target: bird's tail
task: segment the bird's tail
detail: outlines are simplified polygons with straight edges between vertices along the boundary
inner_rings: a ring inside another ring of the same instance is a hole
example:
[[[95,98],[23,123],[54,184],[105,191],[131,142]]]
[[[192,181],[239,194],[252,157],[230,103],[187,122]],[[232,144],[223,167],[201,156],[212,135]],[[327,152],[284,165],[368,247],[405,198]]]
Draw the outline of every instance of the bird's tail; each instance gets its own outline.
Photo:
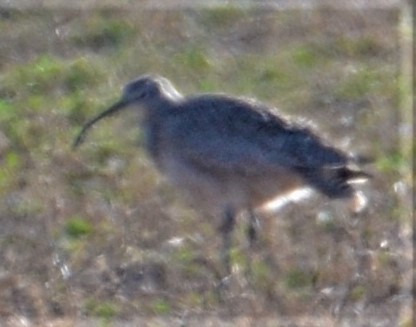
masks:
[[[307,169],[303,171],[303,176],[313,187],[330,198],[345,198],[352,197],[356,193],[352,184],[363,183],[372,177],[372,175],[364,171],[346,166],[344,167],[313,169]]]
[[[356,170],[348,168],[343,168],[340,172],[342,178],[346,183],[350,184],[354,184],[361,183],[365,182],[373,177],[371,174],[361,170]]]

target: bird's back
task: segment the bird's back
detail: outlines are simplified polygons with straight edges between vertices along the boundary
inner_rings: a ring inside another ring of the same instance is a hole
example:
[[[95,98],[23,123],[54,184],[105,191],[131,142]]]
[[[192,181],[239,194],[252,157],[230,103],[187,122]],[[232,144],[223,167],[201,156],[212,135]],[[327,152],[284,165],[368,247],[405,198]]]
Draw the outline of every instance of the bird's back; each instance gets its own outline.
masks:
[[[311,168],[334,167],[345,165],[349,157],[343,152],[327,144],[308,127],[279,116],[266,107],[256,103],[234,98],[217,95],[207,95],[187,99],[178,105],[169,119],[161,116],[161,121],[165,120],[164,133],[170,137],[174,146],[180,147],[181,154],[190,158],[194,156],[199,157],[209,164],[220,167],[233,169],[250,170],[248,163],[250,159],[256,160],[257,168],[267,169],[276,166],[282,166],[288,168]]]
[[[221,95],[203,95],[187,98],[175,104],[156,118],[159,138],[158,145],[164,149],[159,159],[160,167],[181,187],[191,189],[191,193],[201,193],[203,189],[211,189],[204,197],[218,197],[229,200],[233,197],[245,205],[256,206],[277,196],[282,195],[304,185],[310,186],[330,197],[348,197],[354,192],[348,181],[352,174],[347,166],[349,159],[348,155],[341,151],[324,143],[311,129],[301,124],[292,122],[274,113],[268,108],[255,102]]]

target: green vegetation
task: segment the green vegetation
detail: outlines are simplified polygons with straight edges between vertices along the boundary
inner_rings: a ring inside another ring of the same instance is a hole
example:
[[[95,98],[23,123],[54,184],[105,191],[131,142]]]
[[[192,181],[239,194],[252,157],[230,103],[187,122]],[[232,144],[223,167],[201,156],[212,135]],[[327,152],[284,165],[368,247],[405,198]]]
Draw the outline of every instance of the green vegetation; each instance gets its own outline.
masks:
[[[190,264],[193,260],[194,258],[194,254],[190,248],[186,246],[183,246],[178,249],[175,254],[175,261],[177,261],[186,265]]]
[[[259,262],[253,262],[251,265],[251,272],[253,277],[253,281],[256,288],[262,289],[264,291],[269,291],[271,287],[273,287],[275,282],[273,274],[273,272],[270,267],[263,262],[261,261],[257,261]]]
[[[225,6],[220,6],[210,9],[203,11],[203,23],[209,28],[215,28],[215,29],[219,28],[232,27],[239,20],[243,18],[247,15],[243,10],[241,10],[234,6],[230,6],[224,5]]]
[[[0,190],[5,190],[16,186],[15,183],[17,182],[16,177],[18,175],[18,171],[21,166],[21,161],[17,153],[12,152],[8,152],[5,157],[2,161],[2,170],[0,170]]]
[[[299,289],[312,286],[313,278],[314,277],[312,273],[308,271],[304,271],[299,269],[292,269],[292,270],[288,272],[285,278],[285,284],[287,288],[292,289]]]
[[[409,233],[406,228],[398,232],[398,223],[410,221],[408,210],[394,186],[401,182],[410,190],[410,151],[403,153],[400,141],[398,107],[409,94],[408,86],[398,72],[397,16],[377,11],[370,15],[348,11],[272,11],[226,5],[213,8],[185,10],[92,10],[75,15],[71,10],[0,10],[2,42],[0,50],[0,260],[2,267],[0,274],[0,326],[4,317],[23,317],[47,323],[48,317],[93,317],[111,325],[112,319],[155,316],[176,317],[185,315],[264,316],[278,313],[283,317],[330,314],[328,302],[341,302],[338,291],[356,276],[360,241],[374,257],[376,266],[360,273],[360,285],[349,290],[345,312],[356,312],[355,303],[365,299],[368,306],[384,316],[383,305],[399,312],[401,297],[394,294],[373,295],[380,280],[389,287],[402,290],[400,277],[408,275],[408,254],[402,238]],[[144,131],[138,132],[135,111],[128,111],[96,126],[83,146],[77,151],[70,150],[73,138],[87,119],[106,107],[119,96],[121,87],[130,79],[147,72],[159,73],[171,79],[182,93],[219,92],[252,97],[276,107],[282,112],[312,119],[334,142],[347,145],[352,151],[375,156],[375,164],[368,168],[375,177],[363,192],[369,193],[369,207],[354,230],[341,233],[339,226],[351,217],[336,205],[317,200],[314,207],[291,205],[269,218],[273,223],[268,226],[261,216],[259,235],[270,242],[245,249],[245,220],[240,218],[231,254],[234,272],[225,279],[220,258],[221,238],[217,230],[218,222],[189,208],[157,172],[142,147]],[[15,284],[2,281],[9,273],[16,279]],[[389,242],[388,250],[379,248],[384,239]],[[327,297],[323,290],[334,288],[334,293]],[[412,147],[411,140],[406,139],[406,150]],[[410,118],[410,108],[402,114]]]
[[[313,45],[303,45],[294,49],[292,54],[295,64],[303,68],[317,68],[319,65],[322,56]]]
[[[356,301],[362,300],[362,299],[365,295],[366,291],[365,287],[358,285],[353,288],[350,293],[349,296],[351,300]]]
[[[210,67],[210,63],[206,53],[205,49],[201,47],[191,47],[184,50],[184,52],[179,53],[173,58],[174,63],[181,65],[185,68],[191,72],[196,75],[206,73]]]
[[[361,57],[367,57],[380,54],[384,49],[382,45],[377,38],[366,36],[354,38],[348,37],[343,37],[339,38],[335,41],[334,45],[338,53],[354,58]]]
[[[6,122],[10,121],[14,116],[15,118],[15,113],[13,113],[13,108],[11,104],[7,101],[2,99],[0,101],[0,121],[2,122]]]
[[[118,310],[117,306],[110,302],[100,302],[94,299],[90,299],[86,301],[85,306],[85,310],[87,314],[93,316],[107,320],[115,316],[119,310]]]
[[[92,17],[92,19],[82,22],[76,29],[71,38],[74,45],[95,50],[106,48],[117,48],[127,41],[132,40],[136,32],[134,27],[128,23],[118,19],[105,18],[106,14],[104,17],[96,16]]]
[[[68,220],[65,227],[65,234],[74,239],[76,239],[89,234],[93,231],[93,228],[89,222],[83,218],[78,216],[76,216],[69,219]]]
[[[169,302],[163,299],[158,299],[154,301],[152,307],[154,311],[155,314],[161,314],[165,315],[169,313],[171,310]]]
[[[363,68],[353,73],[344,80],[336,91],[337,96],[342,99],[357,100],[373,94],[379,92],[384,85],[382,72],[378,69],[367,69]],[[389,79],[388,83],[392,82]]]
[[[35,105],[27,107],[31,110],[36,109],[46,109],[38,104],[42,101],[47,104],[47,98],[49,99],[66,95],[73,95],[80,91],[85,91],[86,87],[90,88],[95,84],[102,79],[104,72],[95,64],[85,58],[78,58],[72,61],[63,60],[49,55],[41,55],[34,60],[26,64],[18,66],[13,70],[9,71],[5,77],[5,84],[3,87],[7,89],[15,89],[16,85],[18,91],[12,98],[19,104],[24,104],[23,100],[28,100],[29,104]]]
[[[387,154],[385,155],[376,162],[377,167],[379,171],[387,173],[397,173],[401,172],[405,168],[408,163],[408,162],[401,152],[394,152],[396,153]]]

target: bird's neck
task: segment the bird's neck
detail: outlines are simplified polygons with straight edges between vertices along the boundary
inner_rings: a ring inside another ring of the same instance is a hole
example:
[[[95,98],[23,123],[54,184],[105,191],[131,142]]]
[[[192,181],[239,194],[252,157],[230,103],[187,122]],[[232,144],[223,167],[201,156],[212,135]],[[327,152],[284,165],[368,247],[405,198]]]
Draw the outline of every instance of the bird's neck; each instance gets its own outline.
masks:
[[[183,97],[181,96],[175,96],[166,95],[150,101],[144,104],[145,110],[146,119],[153,120],[158,120],[158,117],[167,115],[172,112],[177,108],[179,103],[182,101]]]

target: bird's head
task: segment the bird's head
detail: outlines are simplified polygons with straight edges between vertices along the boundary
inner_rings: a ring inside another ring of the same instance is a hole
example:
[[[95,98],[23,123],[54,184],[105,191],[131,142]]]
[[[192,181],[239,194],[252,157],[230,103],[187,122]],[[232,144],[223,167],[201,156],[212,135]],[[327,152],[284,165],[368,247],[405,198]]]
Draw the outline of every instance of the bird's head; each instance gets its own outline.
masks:
[[[122,96],[121,101],[127,104],[135,103],[140,104],[145,104],[157,101],[162,101],[165,99],[174,100],[178,99],[182,97],[180,93],[176,90],[169,80],[163,77],[156,75],[144,75],[130,82],[123,88],[123,92]]]
[[[143,75],[127,84],[123,89],[121,98],[109,108],[90,120],[85,124],[75,140],[73,144],[74,149],[84,141],[86,133],[91,126],[101,119],[117,112],[132,105],[137,105],[147,107],[162,105],[166,103],[166,101],[174,101],[180,99],[182,96],[167,79],[157,75]]]
[[[126,104],[137,103],[141,103],[153,100],[159,98],[162,94],[161,77],[158,77],[149,75],[145,75],[140,77],[139,78],[128,83],[123,89],[122,96],[120,100]]]

